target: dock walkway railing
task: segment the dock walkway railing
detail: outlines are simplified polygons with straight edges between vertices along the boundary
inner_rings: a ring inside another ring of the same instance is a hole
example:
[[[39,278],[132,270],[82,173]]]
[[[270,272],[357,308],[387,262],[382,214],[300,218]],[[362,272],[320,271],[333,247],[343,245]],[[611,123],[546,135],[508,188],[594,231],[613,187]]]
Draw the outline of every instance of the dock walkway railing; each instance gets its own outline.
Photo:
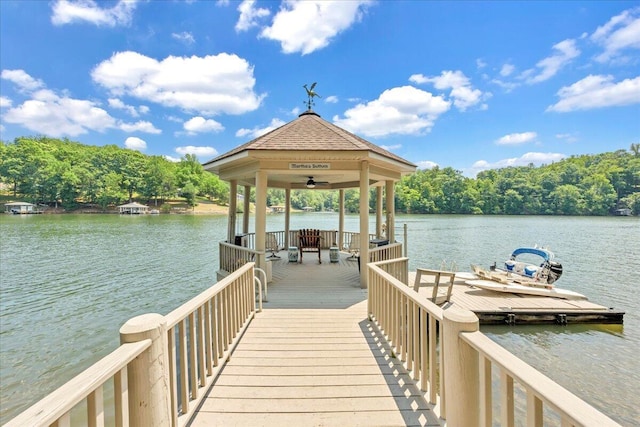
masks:
[[[260,283],[255,281],[254,262],[244,265],[200,294],[165,316],[158,314],[147,314],[132,318],[123,325],[120,331],[121,346],[10,421],[5,427],[40,426],[68,426],[79,424],[71,419],[81,419],[81,425],[104,426],[107,413],[114,417],[113,424],[117,426],[181,426],[186,425],[250,322],[256,312],[256,295]],[[113,388],[113,398],[105,395],[104,390]],[[105,401],[111,405],[105,408]]]
[[[449,303],[439,307],[413,290],[404,279],[408,274],[408,258],[400,258],[368,264],[369,293],[368,304],[369,317],[387,339],[396,356],[410,372],[438,416],[445,420],[447,427],[460,427],[473,426],[488,427],[497,423],[502,426],[513,427],[516,419],[525,420],[527,426],[559,425],[563,426],[620,426],[616,422],[524,362],[479,331],[479,321],[474,313]],[[493,375],[498,376],[499,390],[494,390]],[[492,397],[495,392],[499,397],[495,411]]]

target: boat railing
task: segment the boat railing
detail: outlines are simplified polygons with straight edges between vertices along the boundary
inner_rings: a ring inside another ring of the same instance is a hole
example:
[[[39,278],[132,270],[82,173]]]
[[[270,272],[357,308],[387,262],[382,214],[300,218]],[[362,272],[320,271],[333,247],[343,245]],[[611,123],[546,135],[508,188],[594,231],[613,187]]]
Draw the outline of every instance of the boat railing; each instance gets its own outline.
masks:
[[[505,426],[514,426],[516,419],[527,420],[527,425],[536,426],[552,424],[549,420],[558,420],[561,426],[620,426],[615,421],[544,375],[496,343],[479,331],[479,321],[475,314],[454,304],[448,303],[441,308],[413,290],[403,278],[407,263],[406,257],[368,264],[368,282],[369,286],[368,313],[389,343],[396,357],[402,361],[439,417],[446,420],[447,427],[474,426],[487,427],[499,423]],[[493,390],[495,378],[499,378],[499,390]],[[499,397],[499,402],[493,402],[494,391]],[[494,413],[494,406],[499,406],[499,411]]]
[[[187,424],[237,343],[256,312],[255,296],[258,284],[255,279],[254,263],[248,263],[165,316],[158,314],[147,314],[135,317],[126,322],[120,330],[121,345],[114,351],[11,420],[6,426],[71,426],[72,413],[89,426],[105,425],[106,414],[113,414],[115,420],[106,422],[117,426],[136,425],[150,425],[183,426]],[[113,400],[103,391],[113,385]]]

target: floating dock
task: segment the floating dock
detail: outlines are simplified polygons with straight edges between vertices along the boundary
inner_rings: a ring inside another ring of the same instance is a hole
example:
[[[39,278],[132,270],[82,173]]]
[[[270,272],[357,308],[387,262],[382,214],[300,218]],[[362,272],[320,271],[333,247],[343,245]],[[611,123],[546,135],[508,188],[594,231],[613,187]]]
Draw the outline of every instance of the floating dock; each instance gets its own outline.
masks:
[[[478,317],[481,324],[507,325],[528,324],[619,324],[623,323],[624,312],[600,305],[588,300],[568,300],[557,298],[489,291],[464,284],[463,280],[455,280],[450,301],[475,313]],[[431,297],[432,289],[429,285],[423,285],[419,292],[427,297]],[[416,272],[409,272],[409,283],[413,283]]]

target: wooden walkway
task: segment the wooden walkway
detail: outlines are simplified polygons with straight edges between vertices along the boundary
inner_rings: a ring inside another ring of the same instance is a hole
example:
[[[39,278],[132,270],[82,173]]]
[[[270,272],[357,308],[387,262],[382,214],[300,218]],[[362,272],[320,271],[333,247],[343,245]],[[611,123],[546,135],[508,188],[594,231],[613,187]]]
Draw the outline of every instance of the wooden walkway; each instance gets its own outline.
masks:
[[[386,342],[367,319],[366,291],[360,288],[357,264],[342,253],[339,263],[330,264],[328,251],[322,251],[323,263],[319,265],[315,256],[305,256],[303,264],[288,263],[284,257],[274,263],[274,279],[268,291],[268,302],[252,322],[200,408],[191,426],[439,426],[439,420],[430,409],[423,396],[401,364],[391,356]]]

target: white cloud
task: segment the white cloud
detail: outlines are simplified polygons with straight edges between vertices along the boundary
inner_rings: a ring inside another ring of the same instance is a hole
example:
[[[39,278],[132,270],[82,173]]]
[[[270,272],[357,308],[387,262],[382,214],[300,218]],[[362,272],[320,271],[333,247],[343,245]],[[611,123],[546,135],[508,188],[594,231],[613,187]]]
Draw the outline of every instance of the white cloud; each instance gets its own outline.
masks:
[[[52,13],[51,22],[55,25],[63,25],[78,22],[86,22],[101,26],[114,27],[118,25],[129,25],[131,21],[132,15],[136,7],[137,0],[120,0],[112,8],[101,8],[95,0],[57,0],[52,7]]]
[[[8,108],[12,106],[12,100],[9,98],[4,96],[0,96],[0,108]]]
[[[337,1],[311,0],[288,0],[283,2],[280,10],[275,16],[271,26],[263,29],[261,33],[261,37],[280,42],[282,50],[286,54],[299,52],[305,55],[326,47],[336,35],[346,30],[361,19],[366,7],[373,2],[369,0]]]
[[[547,80],[557,74],[559,70],[569,63],[573,59],[580,55],[580,50],[577,49],[575,41],[576,40],[568,39],[555,44],[552,48],[557,52],[549,57],[543,59],[536,64],[537,69],[529,69],[522,73],[521,77],[529,84],[539,83]]]
[[[487,63],[482,59],[478,58],[477,60],[476,58],[476,65],[478,69],[482,69],[486,67],[487,65]]]
[[[500,74],[501,76],[506,77],[512,74],[515,69],[515,66],[511,64],[505,64],[501,67]]]
[[[605,62],[618,56],[626,49],[640,49],[640,8],[636,8],[627,10],[618,15],[613,17],[605,24],[597,28],[595,32],[591,35],[590,39],[604,48],[604,52],[596,57],[597,62]]]
[[[270,11],[268,9],[260,8],[254,8],[255,0],[243,0],[237,9],[241,13],[235,27],[236,32],[246,31],[253,27],[258,26],[260,19],[270,15]]]
[[[482,100],[491,96],[491,93],[484,93],[478,89],[473,89],[469,80],[461,71],[442,71],[441,76],[427,77],[421,74],[415,74],[410,76],[409,80],[419,84],[428,83],[432,83],[436,89],[444,91],[450,89],[450,96],[453,100],[453,104],[461,111],[466,111],[467,108],[479,104]],[[482,106],[484,110],[487,106]]]
[[[139,121],[135,123],[119,123],[118,128],[126,132],[138,132],[136,131],[154,134],[159,134],[163,132],[159,129],[155,128],[153,124],[147,121]]]
[[[557,134],[554,136],[558,139],[563,140],[569,143],[573,143],[577,141],[578,141],[578,139],[577,135],[570,133],[560,133],[562,134]]]
[[[238,137],[244,137],[249,136],[253,139],[263,135],[287,123],[277,118],[271,120],[269,125],[265,127],[260,128],[256,127],[252,129],[247,129],[243,128],[238,130],[235,135]]]
[[[570,86],[562,87],[557,93],[560,99],[557,103],[548,107],[546,111],[567,112],[617,106],[636,104],[640,103],[640,77],[630,79],[626,79],[617,83],[613,82],[614,76],[590,75]]]
[[[212,119],[206,119],[200,116],[191,118],[191,119],[183,123],[183,127],[187,132],[188,135],[195,135],[199,133],[214,132],[219,132],[224,130],[224,126],[223,126],[218,122]]]
[[[478,173],[485,170],[505,168],[509,167],[528,166],[530,163],[536,166],[540,166],[544,164],[548,164],[559,161],[567,157],[566,155],[559,153],[528,152],[520,157],[504,159],[491,163],[485,160],[480,160],[475,162],[470,169],[465,170],[466,175],[474,176]]]
[[[137,137],[128,137],[125,141],[125,147],[129,149],[135,150],[142,151],[146,150],[147,146],[146,142],[143,140]]]
[[[537,132],[524,132],[522,133],[516,133],[505,135],[494,142],[498,145],[519,145],[534,141],[537,137]]]
[[[325,100],[326,103],[337,103],[339,102],[339,98],[337,96],[331,95],[326,97]]]
[[[393,134],[410,134],[417,135],[429,132],[437,118],[442,114],[450,109],[451,103],[439,96],[435,96],[428,92],[409,86],[391,88],[383,92],[378,99],[364,104],[359,104],[344,113],[345,117],[341,118],[335,115],[332,122],[355,133],[371,137],[381,137]]]
[[[92,131],[97,131],[101,132],[117,126],[116,120],[104,110],[91,101],[74,99],[65,96],[61,97],[49,90],[44,89],[34,93],[33,98],[5,112],[3,118],[5,122],[18,124],[32,131],[53,137],[70,136],[76,136]]]
[[[432,169],[439,166],[437,163],[431,161],[425,160],[424,160],[416,163],[419,169]]]
[[[140,113],[138,111],[134,106],[129,105],[125,104],[122,100],[115,98],[109,98],[108,101],[109,106],[113,108],[123,110],[133,117],[138,117]],[[148,107],[143,106],[139,108],[141,113],[148,113]]]
[[[44,87],[44,83],[40,79],[35,79],[28,74],[23,70],[17,69],[19,70],[2,70],[2,73],[0,74],[0,78],[10,81],[16,85],[22,90],[27,91],[32,91]]]
[[[195,155],[200,158],[206,158],[215,156],[219,153],[212,147],[204,146],[183,146],[175,148],[175,152],[183,156],[187,154],[191,154]]]
[[[257,95],[253,90],[255,83],[252,66],[245,60],[233,54],[221,53],[217,55],[182,57],[170,56],[161,61],[130,51],[116,53],[109,59],[97,65],[92,72],[92,77],[95,82],[107,88],[116,96],[127,95],[169,107],[177,107],[187,111],[197,111],[203,115],[228,114],[240,114],[257,109],[265,95]]]
[[[188,32],[184,31],[186,32],[176,33],[172,33],[172,38],[173,38],[184,43],[188,45],[195,43],[195,39],[192,33]]]
[[[390,151],[396,150],[402,147],[402,144],[395,144],[393,145],[381,145],[379,146],[385,150]]]

